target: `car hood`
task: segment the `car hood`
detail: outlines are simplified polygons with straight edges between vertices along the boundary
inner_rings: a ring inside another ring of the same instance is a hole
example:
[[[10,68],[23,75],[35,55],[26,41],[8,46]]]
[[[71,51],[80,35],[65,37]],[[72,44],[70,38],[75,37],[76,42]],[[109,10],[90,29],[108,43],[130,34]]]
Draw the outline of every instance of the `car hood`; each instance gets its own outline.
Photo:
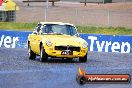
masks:
[[[85,40],[81,38],[76,36],[64,35],[45,35],[42,37],[44,38],[42,39],[47,41],[50,40],[53,44],[58,45],[70,45],[79,46],[86,42]],[[45,39],[45,38],[46,38],[47,39]]]

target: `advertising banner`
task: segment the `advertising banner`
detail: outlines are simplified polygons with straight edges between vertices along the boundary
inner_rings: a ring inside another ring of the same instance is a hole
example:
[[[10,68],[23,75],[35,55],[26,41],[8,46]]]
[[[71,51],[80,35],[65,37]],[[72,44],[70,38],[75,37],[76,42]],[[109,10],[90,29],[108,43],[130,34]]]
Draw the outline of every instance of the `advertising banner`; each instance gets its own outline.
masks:
[[[117,35],[108,35],[92,34],[80,34],[80,37],[86,40],[88,44],[89,51],[107,52],[114,52],[127,53],[131,53],[132,51],[132,36],[128,36],[122,35],[121,36]],[[32,33],[33,32],[17,31],[8,31],[0,30],[0,47],[11,48],[27,48],[27,41],[28,35]]]
[[[27,39],[29,34],[33,32],[29,32],[25,31],[27,32],[21,31],[8,31],[0,30],[0,47],[11,48],[26,48],[27,46],[26,42],[27,44]]]
[[[128,53],[132,52],[132,36],[128,36],[122,35],[118,36],[120,35],[107,35],[93,34],[80,34],[81,37],[87,41],[89,45],[88,44],[89,48],[89,51],[93,51],[106,52],[115,52]]]

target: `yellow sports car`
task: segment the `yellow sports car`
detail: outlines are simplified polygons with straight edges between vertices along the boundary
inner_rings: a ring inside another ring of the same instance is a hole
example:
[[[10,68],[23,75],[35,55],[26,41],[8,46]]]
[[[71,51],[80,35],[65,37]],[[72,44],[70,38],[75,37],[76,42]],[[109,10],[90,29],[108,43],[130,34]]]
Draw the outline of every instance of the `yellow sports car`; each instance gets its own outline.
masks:
[[[36,55],[40,56],[40,61],[43,62],[47,61],[49,56],[50,57],[63,58],[63,59],[72,60],[74,58],[79,58],[79,61],[82,62],[86,62],[87,60],[88,44],[84,39],[80,38],[76,28],[73,24],[58,22],[41,22],[39,23],[38,23],[33,32],[33,33],[28,36],[28,51],[29,59],[33,59],[32,60],[36,58]]]

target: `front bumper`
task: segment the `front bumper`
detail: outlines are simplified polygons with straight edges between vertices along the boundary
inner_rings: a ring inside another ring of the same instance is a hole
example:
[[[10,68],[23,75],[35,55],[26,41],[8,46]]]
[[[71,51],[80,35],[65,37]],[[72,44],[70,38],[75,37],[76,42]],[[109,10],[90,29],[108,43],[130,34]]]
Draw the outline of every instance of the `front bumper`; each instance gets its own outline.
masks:
[[[45,49],[45,51],[49,56],[58,57],[70,58],[83,57],[87,54],[88,50],[88,48],[83,49],[82,47],[79,52],[77,51],[73,51],[73,54],[71,55],[64,55],[60,54],[62,53],[62,50],[55,50],[54,47],[50,47],[46,46],[44,49]]]

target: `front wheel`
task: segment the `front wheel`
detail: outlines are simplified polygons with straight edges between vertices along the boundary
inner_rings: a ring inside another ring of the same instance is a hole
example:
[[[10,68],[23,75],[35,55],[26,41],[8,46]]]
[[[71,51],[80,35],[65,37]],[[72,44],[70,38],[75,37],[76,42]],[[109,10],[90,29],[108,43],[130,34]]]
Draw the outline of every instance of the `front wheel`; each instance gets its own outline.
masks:
[[[30,60],[34,60],[36,58],[36,54],[31,50],[31,47],[32,46],[28,45],[28,55]]]
[[[42,62],[46,62],[48,59],[48,55],[45,51],[44,47],[42,46],[41,45],[40,56],[40,61]]]
[[[81,63],[87,62],[87,54],[83,57],[79,57],[79,62],[83,62]]]

